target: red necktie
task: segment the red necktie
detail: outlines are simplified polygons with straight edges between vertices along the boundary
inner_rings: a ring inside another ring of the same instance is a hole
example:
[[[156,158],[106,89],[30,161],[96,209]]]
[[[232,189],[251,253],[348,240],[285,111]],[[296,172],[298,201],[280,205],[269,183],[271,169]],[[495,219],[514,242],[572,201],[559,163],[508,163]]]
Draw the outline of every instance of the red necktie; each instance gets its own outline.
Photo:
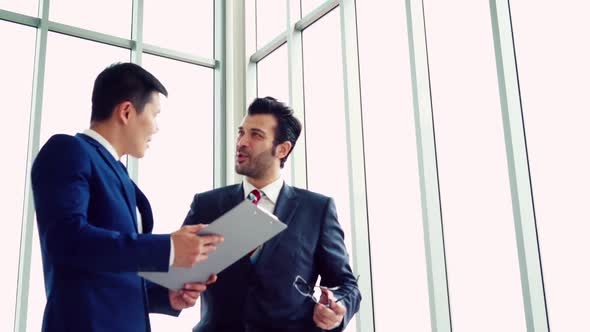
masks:
[[[258,205],[258,203],[261,197],[262,196],[260,191],[256,189],[254,189],[248,194],[247,199],[251,201],[254,205]]]

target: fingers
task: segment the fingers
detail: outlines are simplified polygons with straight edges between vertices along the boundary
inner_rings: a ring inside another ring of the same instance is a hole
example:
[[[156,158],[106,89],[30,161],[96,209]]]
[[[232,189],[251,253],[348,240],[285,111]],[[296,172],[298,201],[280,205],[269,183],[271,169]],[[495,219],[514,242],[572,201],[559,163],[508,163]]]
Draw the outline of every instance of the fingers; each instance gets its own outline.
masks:
[[[195,291],[190,291],[182,290],[180,294],[185,302],[189,303],[192,302],[196,302],[196,301],[199,297],[201,294],[201,292]]]
[[[334,296],[332,291],[325,287],[320,287],[321,293],[320,299],[320,303],[325,304],[329,304],[329,300],[331,299],[334,300]]]
[[[183,285],[183,288],[177,291],[171,290],[169,292],[170,302],[173,308],[177,310],[182,310],[194,306],[200,295],[207,289],[207,285],[209,285],[217,281],[217,275],[213,273],[205,283],[187,283]]]
[[[330,308],[337,316],[341,316],[343,317],[346,313],[346,308],[343,304],[339,302],[335,302],[334,299],[330,299]]]
[[[194,306],[202,292],[206,290],[206,286],[201,283],[190,283],[183,285],[183,288],[177,291],[170,290],[170,302],[172,307],[177,310],[182,310]]]
[[[209,277],[209,279],[204,283],[207,285],[209,285],[215,283],[217,280],[217,276],[218,275],[214,274]]]
[[[329,330],[334,328],[340,325],[346,312],[346,308],[340,303],[334,301],[334,297],[332,292],[326,289],[322,288],[322,297],[327,300],[326,304],[322,303],[317,303],[314,309],[313,319],[317,326],[322,329]]]
[[[196,224],[194,225],[186,225],[182,227],[182,230],[195,234],[208,226],[205,224]]]
[[[214,246],[220,243],[224,240],[223,236],[219,235],[198,235],[197,238],[202,246]]]
[[[332,312],[329,308],[324,305],[320,303],[321,304],[316,304],[314,311],[313,319],[318,327],[325,330],[329,330],[336,326],[339,320],[336,316],[334,312]]]
[[[171,307],[177,310],[182,310],[194,306],[199,296],[194,296],[194,294],[190,294],[193,292],[186,292],[182,290],[176,291],[171,290],[169,294],[170,301]]]
[[[223,237],[219,235],[195,235],[208,225],[198,224],[196,225],[192,225],[184,226],[179,230],[171,234],[172,239],[174,246],[174,262],[173,266],[186,268],[191,267],[195,264],[207,260],[209,254],[216,249],[216,245],[224,241]]]
[[[193,296],[187,293],[183,293],[182,296],[186,306],[186,308],[191,307],[195,305],[198,298],[200,294],[196,296]]]
[[[201,283],[187,283],[183,286],[182,291],[189,292],[202,292],[206,290],[207,288],[205,284]]]
[[[200,240],[200,244],[204,245],[205,246],[210,245],[214,245],[223,242],[223,237],[219,235],[209,234],[211,235],[199,235],[198,237]],[[195,225],[187,225],[182,227],[182,230],[195,235],[208,226],[205,224],[197,224]]]
[[[195,247],[194,255],[194,263],[198,263],[206,260],[209,254],[217,249],[216,245],[224,241],[223,236],[217,235],[199,235],[195,236],[192,242]]]
[[[199,257],[201,261],[206,259],[208,254],[216,249],[216,245],[223,242],[224,240],[223,236],[219,235],[198,235],[192,238],[192,243],[195,247],[196,250],[195,253],[198,256],[206,256],[204,257]],[[206,225],[193,225],[196,226],[204,226],[198,230],[205,228]]]

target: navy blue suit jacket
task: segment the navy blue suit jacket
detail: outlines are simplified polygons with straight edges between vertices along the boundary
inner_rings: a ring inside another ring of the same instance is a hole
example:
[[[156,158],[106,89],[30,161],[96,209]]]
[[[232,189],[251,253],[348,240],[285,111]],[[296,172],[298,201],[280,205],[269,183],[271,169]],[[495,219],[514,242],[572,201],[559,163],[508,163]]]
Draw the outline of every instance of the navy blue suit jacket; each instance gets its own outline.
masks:
[[[57,135],[50,138],[36,157],[32,170],[32,184],[42,256],[47,301],[43,319],[42,331],[133,331],[144,332],[150,330],[148,312],[156,312],[178,315],[170,306],[166,289],[147,282],[137,275],[137,271],[168,271],[170,244],[170,235],[152,235],[153,221],[151,208],[147,199],[128,176],[124,168],[100,143],[85,135],[79,134],[75,136]],[[138,234],[136,220],[136,207],[140,211],[144,234]]]
[[[330,287],[338,286],[343,287],[334,294],[338,298],[343,294],[348,294],[342,302],[347,307],[347,313],[341,326],[335,331],[341,331],[358,310],[361,298],[355,278],[348,263],[349,259],[344,242],[344,234],[338,222],[334,202],[331,198],[305,190],[284,185],[279,195],[274,214],[287,225],[287,229],[265,243],[255,264],[250,263],[249,257],[244,257],[219,274],[217,282],[211,285],[201,296],[201,322],[192,330],[196,332],[289,331],[320,331],[313,321],[314,302],[296,291],[292,284],[298,274],[313,285],[321,275],[321,284]],[[184,224],[210,223],[245,199],[242,184],[226,187],[195,195]]]

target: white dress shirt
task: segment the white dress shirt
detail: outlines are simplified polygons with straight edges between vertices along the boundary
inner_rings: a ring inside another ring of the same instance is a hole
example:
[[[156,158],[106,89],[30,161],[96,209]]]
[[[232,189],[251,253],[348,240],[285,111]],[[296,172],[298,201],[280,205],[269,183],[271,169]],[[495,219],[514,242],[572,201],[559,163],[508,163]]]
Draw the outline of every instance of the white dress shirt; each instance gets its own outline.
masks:
[[[261,197],[257,205],[274,215],[274,211],[278,197],[285,181],[280,177],[274,181],[263,188],[256,188],[245,179],[244,179],[243,183],[244,193],[245,200],[252,190],[257,189],[262,193]]]
[[[91,129],[86,129],[82,133],[94,139],[100,144],[112,155],[115,160],[121,160],[117,153],[115,149],[110,142],[97,132]],[[143,233],[143,226],[141,216],[137,207],[136,209],[137,230],[139,234]],[[170,253],[169,266],[172,266],[174,259],[174,250],[173,241],[170,236],[171,246]]]

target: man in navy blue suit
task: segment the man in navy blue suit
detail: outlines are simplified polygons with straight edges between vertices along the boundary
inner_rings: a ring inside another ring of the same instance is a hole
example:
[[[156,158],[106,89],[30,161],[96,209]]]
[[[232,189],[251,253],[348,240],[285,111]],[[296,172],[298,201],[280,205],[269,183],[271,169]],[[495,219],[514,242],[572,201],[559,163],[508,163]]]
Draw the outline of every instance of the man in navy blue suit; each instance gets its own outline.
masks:
[[[220,273],[218,281],[202,294],[201,320],[193,332],[247,332],[343,330],[352,317],[358,310],[361,298],[357,283],[349,265],[349,259],[344,242],[344,234],[338,222],[333,199],[316,193],[286,185],[279,173],[293,148],[301,131],[301,124],[293,115],[293,111],[273,98],[258,98],[249,106],[247,115],[239,127],[236,147],[235,168],[237,173],[245,176],[243,183],[196,194],[184,224],[189,225],[211,222],[246,198],[252,199],[258,206],[271,212],[287,225],[287,229]],[[318,304],[306,295],[306,285],[314,285],[321,275],[321,296]],[[294,283],[300,286],[298,291]],[[336,288],[333,293],[330,288]]]
[[[217,277],[213,276],[204,284],[192,283],[177,291],[169,290],[151,283],[138,276],[137,271],[168,271],[169,266],[189,267],[206,259],[208,254],[223,239],[218,236],[196,236],[205,225],[186,226],[171,234],[160,235],[152,234],[153,218],[148,200],[131,179],[119,159],[125,155],[142,158],[152,137],[157,131],[156,117],[160,111],[160,94],[167,96],[166,88],[151,74],[139,66],[131,63],[117,63],[103,70],[95,80],[92,97],[91,127],[77,136],[57,135],[50,138],[36,157],[32,170],[32,183],[41,248],[47,301],[43,319],[42,331],[108,331],[143,332],[150,331],[149,312],[178,315],[181,309],[193,306],[199,296]]]

